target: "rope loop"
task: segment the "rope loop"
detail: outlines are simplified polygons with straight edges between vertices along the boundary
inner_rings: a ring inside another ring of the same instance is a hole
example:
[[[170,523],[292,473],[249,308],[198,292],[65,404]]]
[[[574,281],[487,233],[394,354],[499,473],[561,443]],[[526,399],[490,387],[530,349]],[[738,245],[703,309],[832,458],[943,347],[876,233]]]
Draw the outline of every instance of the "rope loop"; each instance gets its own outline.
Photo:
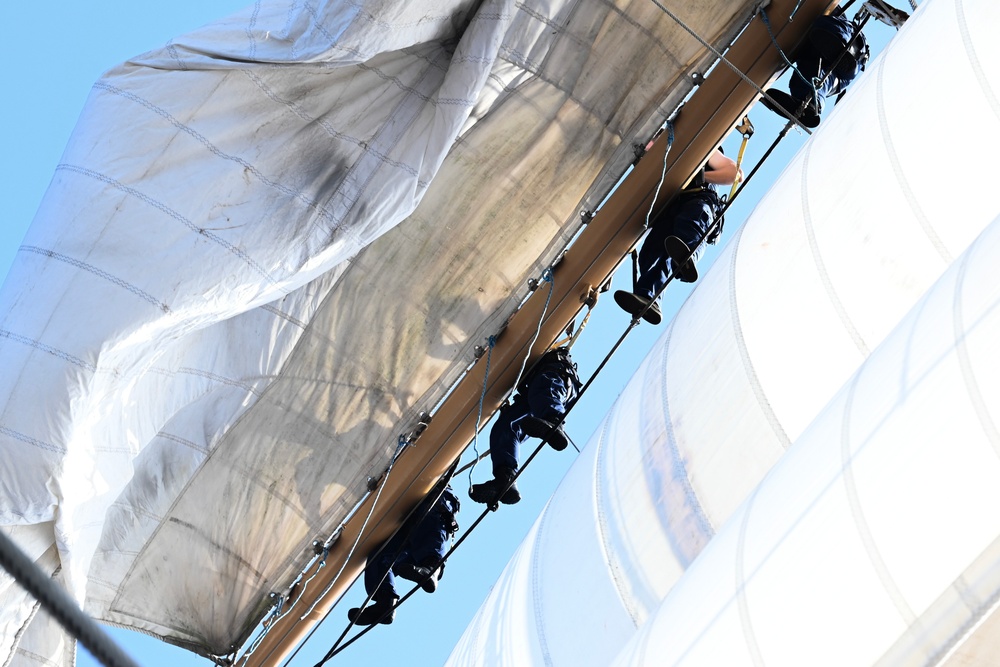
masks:
[[[650,218],[654,208],[664,181],[667,169],[667,159],[674,142],[674,129],[672,121],[667,120],[667,144],[664,155],[662,169],[660,179],[655,190],[653,199],[647,212],[645,219],[644,228],[648,229],[650,225]]]
[[[478,410],[473,441],[473,448],[475,456],[473,465],[469,470],[469,490],[471,494],[472,487],[473,473],[480,456],[478,448],[478,439],[481,428],[481,424],[484,402],[487,390],[492,352],[496,344],[496,335],[490,335],[487,339],[488,344],[483,383],[483,387],[481,393],[478,406]]]

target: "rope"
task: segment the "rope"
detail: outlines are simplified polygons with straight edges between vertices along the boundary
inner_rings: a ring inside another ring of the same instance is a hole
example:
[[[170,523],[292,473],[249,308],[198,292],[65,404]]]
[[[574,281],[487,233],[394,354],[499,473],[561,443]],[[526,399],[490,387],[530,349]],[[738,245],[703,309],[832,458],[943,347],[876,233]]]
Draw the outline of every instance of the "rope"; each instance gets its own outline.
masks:
[[[411,522],[412,517],[412,512],[405,518],[403,526],[409,523],[409,527],[403,540],[401,540],[391,561],[390,567],[386,571],[372,592],[368,594],[360,609],[364,609],[372,600],[375,592],[380,588],[387,578],[393,564],[397,561],[413,532],[435,508],[440,500],[451,481],[457,473],[456,472],[457,460],[439,483],[440,489],[437,495],[432,502],[428,503],[423,513],[419,519]],[[356,624],[352,619],[328,652],[314,667],[321,667],[334,655],[339,652],[338,645]],[[421,588],[418,582],[409,593],[391,608],[394,609],[405,599],[411,595],[417,588]],[[379,555],[389,541],[387,540],[373,553],[372,557]],[[289,657],[285,664],[288,665],[298,652],[298,647],[295,652]],[[442,567],[447,556],[454,550],[454,545],[442,559]],[[308,637],[300,644],[300,648],[312,635],[311,631]],[[327,617],[332,610],[332,608],[327,613],[323,620]],[[419,504],[414,508],[414,512],[420,506]],[[319,624],[312,629],[314,633]],[[368,627],[374,627],[374,624]]]
[[[329,548],[324,546],[322,555],[314,572],[302,584],[302,588],[294,598],[290,606],[284,613],[279,613],[287,600],[284,596],[280,596],[270,617],[263,622],[264,626],[258,636],[240,659],[245,664],[257,649],[274,625],[286,616],[289,615],[304,595],[308,585],[326,565],[326,559],[329,553]],[[318,561],[315,556],[305,569],[303,574]]]
[[[138,667],[136,663],[109,638],[91,618],[86,615],[64,590],[57,585],[36,566],[4,532],[0,530],[0,565],[60,624],[65,631],[76,639],[105,667]]]
[[[825,77],[818,84],[815,78],[807,79],[794,65],[784,52],[778,43],[772,31],[767,14],[763,7],[758,7],[758,12],[762,19],[772,43],[785,63],[787,67],[791,68],[799,77],[808,82],[812,88],[814,103],[818,98],[817,85],[821,85]],[[798,9],[798,5],[789,20],[790,22]],[[783,109],[782,105],[778,105],[774,108]]]
[[[645,219],[645,228],[648,229],[650,224],[650,218],[662,186],[664,182],[667,169],[667,159],[674,141],[674,132],[673,123],[668,120],[667,125],[668,136],[667,143],[663,159],[663,165],[660,179],[655,190],[653,199],[651,203]]]
[[[795,17],[801,6],[804,0],[798,0],[793,10],[789,16],[788,22],[793,22]]]
[[[473,440],[473,448],[476,458],[472,466],[469,471],[469,487],[471,492],[474,469],[480,458],[478,447],[478,438],[481,427],[481,421],[485,397],[487,392],[487,385],[490,367],[492,351],[496,343],[496,337],[492,335],[488,338],[488,346],[485,370],[482,390],[478,405],[478,410],[476,424],[476,431]]]
[[[288,667],[291,662],[329,616],[337,605],[338,600],[326,613],[320,621],[316,623],[307,635],[283,663],[283,667]],[[451,480],[458,474],[455,470],[454,464],[447,474],[448,482],[442,485],[439,493],[434,502],[428,505],[420,519],[411,524],[407,533],[407,538],[418,524],[423,521],[440,499]],[[371,557],[377,557],[388,542],[388,540],[380,545],[373,553]],[[413,512],[421,505],[417,504],[404,519],[403,526],[412,518]],[[393,559],[393,563],[399,557],[406,540],[403,540]],[[362,606],[366,606],[372,600],[370,595]],[[378,585],[381,585],[388,573],[387,571]],[[337,641],[340,641],[346,633],[346,630]],[[353,627],[353,622],[348,628]]]
[[[783,108],[765,92],[757,83],[752,80],[738,68],[721,53],[657,0],[651,0],[655,5],[682,28],[694,37],[698,42],[712,53],[718,59],[725,64],[746,83],[762,96],[772,102],[776,108]],[[786,117],[797,125],[807,134],[811,134],[811,131],[807,128],[797,119],[786,113]]]
[[[631,331],[638,326],[642,313],[633,318],[577,394],[568,404],[563,420],[570,414],[623,343]],[[328,661],[343,651],[374,628],[377,624],[367,626],[349,640],[338,646],[340,642],[354,624],[351,623],[324,658],[313,667],[321,667]],[[442,558],[442,566],[494,508],[489,505],[453,544]],[[742,183],[744,187],[754,176],[779,143],[790,130],[794,123],[789,122],[767,150],[760,160]],[[546,444],[541,442],[515,473],[510,485],[513,485]],[[699,245],[744,189],[742,186],[727,202],[725,206],[699,241]],[[391,609],[396,610],[421,587],[417,583]],[[653,298],[652,304],[673,280],[672,274],[666,284]],[[509,485],[499,495],[510,489]],[[454,474],[462,473],[463,467]],[[306,641],[312,636],[312,632],[307,636]],[[485,457],[485,453],[480,456],[480,460]],[[474,466],[475,462],[465,467]]]
[[[515,390],[520,383],[524,373],[526,365],[534,345],[537,340],[549,306],[554,287],[554,278],[551,268],[547,268],[542,272],[541,279],[549,284],[548,294],[534,334],[530,342],[513,386]],[[476,456],[469,470],[469,484],[471,493],[473,475],[475,468],[479,461],[485,458],[485,453],[481,456],[478,449],[478,436],[482,426],[481,421],[483,406],[487,388],[487,381],[490,360],[488,355],[483,387],[479,403],[479,411],[477,417],[477,427],[473,442],[473,449]],[[495,343],[495,337],[490,336],[490,351]]]
[[[346,567],[357,547],[378,502],[392,469],[400,454],[407,445],[406,439],[400,435],[398,442],[396,451],[390,461],[382,481],[374,498],[368,514],[359,531],[357,536],[340,568],[329,584],[319,596],[315,599],[313,603],[304,615],[300,617],[300,621],[305,619],[308,615],[312,613],[318,603],[332,588],[336,583]]]

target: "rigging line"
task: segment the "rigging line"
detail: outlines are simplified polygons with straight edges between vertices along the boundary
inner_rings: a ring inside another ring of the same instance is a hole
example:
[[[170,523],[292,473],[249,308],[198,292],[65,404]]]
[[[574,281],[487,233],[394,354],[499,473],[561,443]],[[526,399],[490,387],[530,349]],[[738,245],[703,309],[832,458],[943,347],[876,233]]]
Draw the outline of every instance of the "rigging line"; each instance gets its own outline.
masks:
[[[420,518],[410,523],[405,535],[399,544],[391,560],[390,565],[371,593],[369,593],[359,609],[365,609],[373,598],[376,591],[382,586],[393,566],[399,558],[416,528],[425,520],[436,507],[448,486],[456,474],[457,460],[452,465],[447,474],[438,481],[440,489],[433,501],[427,504]],[[314,667],[321,667],[338,652],[338,647],[349,632],[357,623],[352,619],[327,653]],[[422,586],[420,581],[409,592],[391,608],[394,609],[417,589]],[[389,541],[385,540],[373,554],[373,556],[378,556]],[[412,519],[413,512],[420,506],[419,503],[404,521],[404,525]],[[287,665],[298,651],[298,648],[288,660]],[[332,607],[327,613],[323,620],[332,612]],[[368,628],[373,627],[381,617]],[[446,478],[444,485],[440,482]],[[443,557],[441,567],[445,564]],[[306,641],[312,636],[311,632]],[[383,616],[389,613],[388,609]],[[300,646],[305,644],[304,640]],[[445,556],[450,554],[450,550]]]
[[[442,564],[446,563],[448,559],[464,541],[493,510],[491,505],[484,510],[462,535],[451,547],[442,558]],[[379,624],[377,622],[368,626],[338,648],[332,650],[324,660],[318,663],[313,667],[321,667],[327,661],[341,652]],[[518,470],[511,482],[512,485],[522,472],[545,446],[546,442],[541,442]],[[420,588],[418,583],[392,607],[393,611],[398,608]]]
[[[441,479],[447,477],[448,481],[443,485],[433,503],[428,504],[420,518],[410,525],[407,531],[407,538],[411,535],[416,526],[420,524],[429,514],[443,495],[444,491],[458,473],[455,469],[457,465],[457,460]],[[291,662],[329,616],[340,601],[338,600],[312,628],[307,635],[284,662],[282,667],[288,667]],[[400,529],[406,526],[413,516],[414,512],[421,506],[419,502],[403,520]],[[372,557],[378,556],[389,540],[385,540],[373,553]],[[397,559],[401,553],[406,540],[404,539],[394,555],[393,562]],[[371,595],[364,601],[363,608],[372,600]],[[379,583],[380,586],[388,572]]]
[[[487,392],[488,382],[492,351],[496,343],[496,337],[492,334],[488,339],[488,348],[482,389],[478,404],[478,411],[475,431],[472,444],[476,457],[469,472],[469,485],[470,493],[473,484],[472,477],[476,464],[479,460],[478,439],[481,428],[481,421],[485,397]]]
[[[4,532],[0,530],[0,566],[48,612],[67,633],[79,641],[101,663],[107,667],[136,667],[136,663],[110,639],[90,617],[86,615],[64,590],[54,583],[51,577],[45,575]]]
[[[665,176],[667,171],[667,159],[674,141],[674,129],[672,121],[668,120],[667,125],[668,136],[667,143],[663,159],[663,164],[660,179],[655,190],[653,199],[647,212],[645,219],[644,228],[648,229],[650,225],[650,218],[662,186],[665,180]]]
[[[719,51],[699,35],[678,17],[657,0],[650,1],[691,35],[714,55],[763,97],[772,102],[776,108],[783,109],[771,96],[730,61]],[[785,116],[807,134],[811,134],[810,130],[803,125],[799,120],[786,113]]]
[[[638,313],[630,322],[576,396],[569,403],[560,423],[564,421],[612,358],[632,330],[638,326],[642,313]],[[789,121],[741,184],[744,187],[754,176],[779,143],[794,125]],[[446,561],[465,540],[493,510],[493,506],[488,506],[443,556],[442,563]],[[368,626],[342,645],[331,650],[326,658],[313,667],[321,667],[326,661],[340,653],[376,626],[378,623]],[[543,440],[516,472],[509,485],[501,491],[500,496],[510,488],[546,444]],[[729,199],[720,214],[702,237],[702,241],[726,211],[744,189],[740,187],[733,197]],[[396,609],[411,596],[420,586],[415,586],[391,608]],[[653,298],[652,304],[673,280],[672,274],[664,286]]]
[[[315,608],[316,604],[329,592],[339,579],[351,558],[363,535],[369,521],[384,489],[392,469],[400,454],[404,450],[408,443],[404,437],[400,435],[396,451],[390,461],[378,490],[373,500],[368,514],[360,529],[356,538],[336,575],[335,574],[330,583],[319,596],[317,596],[313,603],[304,615],[300,617],[300,621],[305,619]]]
[[[795,66],[785,53],[778,43],[772,31],[766,11],[762,6],[759,6],[757,11],[761,17],[771,41],[788,68],[792,69],[795,74],[807,82],[812,89],[814,102],[818,97],[817,86],[815,79],[807,79]],[[825,77],[820,82],[819,86],[827,78]],[[795,12],[794,12],[789,19],[790,23]],[[780,104],[776,108],[783,109]],[[797,5],[795,11],[799,10]]]
[[[326,559],[329,553],[329,547],[324,546],[322,556],[315,555],[299,577],[300,582],[303,575],[318,562],[314,572],[302,582],[301,588],[293,598],[287,610],[282,613],[280,611],[287,599],[285,595],[281,595],[270,618],[264,621],[264,626],[243,656],[239,659],[245,664],[258,648],[272,627],[278,622],[291,613],[294,608],[303,597],[308,585],[320,572],[326,566]],[[289,589],[289,597],[294,589],[296,582]]]
[[[541,276],[542,280],[549,283],[549,290],[535,332],[522,362],[520,369],[513,385],[513,391],[518,386],[524,373],[527,362],[530,357],[532,349],[538,338],[550,303],[554,288],[554,276],[550,266],[543,271]],[[472,477],[477,463],[485,457],[479,455],[478,446],[478,439],[479,433],[482,428],[481,420],[484,400],[486,394],[490,360],[488,355],[483,387],[479,403],[479,411],[476,423],[476,430],[473,441],[473,449],[476,456],[469,471],[469,484],[471,493]],[[490,336],[490,353],[495,344],[496,336]]]

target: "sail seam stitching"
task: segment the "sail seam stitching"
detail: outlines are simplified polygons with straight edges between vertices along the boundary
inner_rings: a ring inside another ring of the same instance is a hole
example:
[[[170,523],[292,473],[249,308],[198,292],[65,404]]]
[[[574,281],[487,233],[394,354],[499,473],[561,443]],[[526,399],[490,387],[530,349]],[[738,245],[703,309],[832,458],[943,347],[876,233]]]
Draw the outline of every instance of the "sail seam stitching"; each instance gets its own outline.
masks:
[[[995,115],[1000,119],[1000,104],[986,76],[972,40],[965,13],[963,0],[956,0],[955,5],[959,29],[968,59],[975,75],[980,84],[981,89]]]
[[[612,420],[618,420],[619,410],[614,409],[606,420],[596,445],[594,477],[595,502],[598,521],[597,526],[600,541],[616,593],[619,597],[634,626],[639,627],[638,619],[639,615],[632,597],[628,594],[626,585],[621,578],[620,569],[615,558],[608,536],[610,529],[604,509],[605,503],[604,479],[605,455],[609,428]]]
[[[917,620],[916,616],[892,575],[879,550],[865,514],[858,490],[853,468],[854,457],[851,452],[850,437],[850,418],[857,387],[862,374],[860,370],[855,375],[847,394],[841,422],[840,435],[841,465],[841,474],[854,526],[876,575],[894,606],[906,625],[910,626]]]
[[[867,358],[871,352],[865,341],[853,322],[838,294],[823,258],[819,242],[817,237],[809,200],[809,187],[808,182],[809,166],[813,145],[810,141],[805,148],[800,178],[801,187],[800,191],[803,221],[803,225],[812,258],[816,267],[817,273],[829,301],[842,325],[863,357]]]
[[[742,236],[746,225],[741,225],[738,230],[732,242],[733,249],[730,262],[729,289],[729,301],[735,341],[745,373],[759,407],[783,449],[787,449],[792,443],[779,421],[759,381],[743,334],[736,295],[736,268]]]
[[[756,499],[761,487],[758,485],[746,503],[745,511],[740,524],[739,534],[735,559],[735,581],[737,602],[742,633],[752,661],[755,667],[766,667],[754,630],[749,607],[749,602],[746,589],[748,583],[745,572],[746,542],[750,517]]]
[[[97,89],[103,90],[139,105],[159,116],[168,123],[200,143],[212,154],[224,160],[236,163],[255,176],[263,184],[289,197],[297,200],[316,212],[322,218],[332,221],[334,217],[329,209],[308,196],[303,192],[269,179],[254,165],[240,156],[227,153],[219,148],[206,137],[189,126],[173,117],[169,112],[146,99],[116,86],[99,81],[93,87]]]
[[[236,256],[256,273],[273,285],[277,285],[278,281],[273,277],[245,251],[231,243],[209,230],[198,226],[190,220],[158,200],[116,179],[85,167],[64,163],[56,165],[56,171],[68,171],[97,180],[113,187],[139,200],[169,216],[190,230],[206,238]],[[288,290],[283,290],[287,295]]]
[[[876,77],[876,105],[878,118],[884,146],[895,176],[898,185],[908,205],[924,233],[945,264],[950,264],[954,258],[948,250],[920,205],[906,175],[895,147],[886,113],[886,108],[884,94],[884,72],[887,56],[883,56],[879,62]]]
[[[123,279],[113,275],[93,265],[52,250],[30,245],[22,245],[18,250],[47,257],[91,273],[128,291],[161,310],[165,313],[169,313],[170,309],[168,305],[147,292]]]
[[[970,256],[978,246],[973,246],[963,257],[955,285],[953,300],[953,334],[955,338],[955,351],[966,390],[981,427],[994,452],[1000,456],[1000,434],[983,397],[971,357],[967,340],[968,332],[963,327],[964,311],[962,304],[962,292],[970,265]]]

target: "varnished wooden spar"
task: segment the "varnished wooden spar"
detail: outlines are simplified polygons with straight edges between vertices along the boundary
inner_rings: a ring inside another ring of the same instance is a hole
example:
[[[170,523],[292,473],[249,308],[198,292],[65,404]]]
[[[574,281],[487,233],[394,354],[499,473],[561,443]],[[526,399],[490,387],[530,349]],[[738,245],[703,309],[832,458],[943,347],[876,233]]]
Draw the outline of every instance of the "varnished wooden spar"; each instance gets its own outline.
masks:
[[[396,463],[355,552],[336,583],[303,621],[299,615],[310,608],[338,573],[371,507],[371,496],[347,523],[327,558],[327,563],[310,585],[294,611],[277,621],[246,664],[252,667],[280,664],[363,571],[366,555],[392,534],[410,511],[462,453],[474,435],[486,363],[482,357],[440,407],[414,447],[407,449]],[[605,283],[642,234],[645,218],[661,175],[667,136],[662,135],[575,241],[554,271],[554,288],[534,351],[535,357],[560,335],[580,310],[591,288]],[[658,209],[697,171],[757,99],[757,91],[721,62],[694,93],[674,126],[674,142],[670,152]],[[483,409],[483,423],[497,408],[514,383],[542,313],[549,289],[543,284],[512,317],[493,349]],[[759,16],[752,21],[725,57],[762,88],[767,86],[784,64]],[[775,38],[786,52],[799,42],[814,19],[835,4],[825,0],[803,0],[793,23],[786,22],[797,0],[773,0],[767,8]]]

